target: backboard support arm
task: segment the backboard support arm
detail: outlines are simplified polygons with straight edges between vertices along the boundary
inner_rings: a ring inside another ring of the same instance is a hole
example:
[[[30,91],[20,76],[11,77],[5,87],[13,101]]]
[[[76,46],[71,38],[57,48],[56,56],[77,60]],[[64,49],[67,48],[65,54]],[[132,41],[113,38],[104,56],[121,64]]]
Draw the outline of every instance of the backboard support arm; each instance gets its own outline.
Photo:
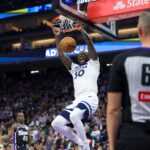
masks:
[[[81,13],[74,9],[63,3],[62,0],[53,0],[52,2],[54,11],[71,19],[74,21],[78,21],[78,22],[91,28],[93,31],[103,34],[105,38],[112,40],[117,40],[118,38],[118,34],[116,26],[116,22],[115,21],[111,21],[110,24],[110,28],[102,24],[95,24],[91,22],[90,23],[87,19],[87,16],[82,13]]]

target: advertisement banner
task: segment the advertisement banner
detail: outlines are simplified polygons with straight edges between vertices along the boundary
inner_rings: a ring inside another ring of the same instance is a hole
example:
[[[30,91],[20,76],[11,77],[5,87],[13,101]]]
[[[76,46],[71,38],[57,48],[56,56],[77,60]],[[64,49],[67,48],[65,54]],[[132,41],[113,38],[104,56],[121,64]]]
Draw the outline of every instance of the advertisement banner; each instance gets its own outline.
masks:
[[[87,10],[88,14],[88,18],[91,22],[98,23],[102,23],[114,20],[119,20],[134,17],[139,16],[142,10],[144,10],[150,8],[150,0],[104,0],[95,0],[97,1],[88,3],[88,8]]]
[[[94,43],[94,47],[95,47],[97,53],[110,52],[121,51],[133,48],[140,47],[141,45],[142,44],[138,41],[133,42],[127,41],[126,42],[122,41],[117,41],[119,42],[115,41],[117,42],[100,42]],[[48,48],[47,50],[46,48],[45,57],[48,58],[53,58],[58,57],[57,49],[55,48]],[[73,56],[77,55],[80,51],[83,51],[88,52],[88,48],[87,45],[78,45],[75,50],[71,53],[67,53],[67,55]]]
[[[49,59],[58,58],[58,56],[57,49],[55,48],[46,48],[48,49],[44,49],[36,50],[36,53],[35,50],[31,51],[21,51],[17,53],[8,53],[0,54],[0,64],[15,63],[30,62],[44,60]],[[141,46],[141,42],[140,44],[139,39],[128,39],[124,41],[119,41],[111,42],[113,41],[105,42],[100,42],[94,43],[94,47],[95,47],[97,53],[114,52],[121,51],[125,51],[128,49],[139,47]],[[71,53],[67,53],[64,55],[75,56],[81,51],[83,51],[87,52],[88,50],[88,48],[86,44],[82,44],[84,45],[78,45],[75,50]]]

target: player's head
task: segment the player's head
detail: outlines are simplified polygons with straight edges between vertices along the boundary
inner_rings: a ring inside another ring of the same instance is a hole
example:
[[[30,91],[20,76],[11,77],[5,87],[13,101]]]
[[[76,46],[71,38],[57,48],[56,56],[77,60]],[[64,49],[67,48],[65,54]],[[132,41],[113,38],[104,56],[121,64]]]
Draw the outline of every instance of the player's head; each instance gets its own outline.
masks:
[[[86,52],[81,51],[80,53],[79,51],[78,57],[78,61],[80,65],[81,63],[81,65],[86,63],[89,59],[89,56],[87,52]]]
[[[150,9],[148,10],[146,10],[142,12],[139,18],[138,27],[138,33],[142,43],[145,44],[145,42],[148,42],[146,40],[150,39]]]
[[[22,112],[17,112],[16,118],[18,123],[24,123],[25,117],[24,118],[24,113]]]

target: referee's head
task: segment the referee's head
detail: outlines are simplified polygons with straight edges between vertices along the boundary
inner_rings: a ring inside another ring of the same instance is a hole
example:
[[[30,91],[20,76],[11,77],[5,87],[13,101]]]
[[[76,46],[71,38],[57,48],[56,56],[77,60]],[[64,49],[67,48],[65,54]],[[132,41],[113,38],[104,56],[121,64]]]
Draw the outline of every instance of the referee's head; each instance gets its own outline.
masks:
[[[141,41],[143,45],[144,46],[145,46],[149,43],[150,37],[150,9],[143,11],[140,16],[139,18],[138,27],[138,33]]]

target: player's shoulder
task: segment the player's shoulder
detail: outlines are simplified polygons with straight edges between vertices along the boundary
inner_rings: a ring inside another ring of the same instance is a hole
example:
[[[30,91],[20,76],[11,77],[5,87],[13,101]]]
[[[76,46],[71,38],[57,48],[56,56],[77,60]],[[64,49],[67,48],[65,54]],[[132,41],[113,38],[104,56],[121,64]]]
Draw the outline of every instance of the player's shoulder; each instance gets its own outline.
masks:
[[[17,128],[17,123],[13,123],[10,128],[14,130],[18,129]]]
[[[120,63],[125,61],[126,59],[126,58],[139,55],[141,54],[137,54],[142,51],[142,49],[140,46],[139,48],[129,49],[126,50],[126,51],[119,54],[115,56],[113,61],[115,62],[119,62]]]
[[[88,63],[92,63],[93,64],[94,63],[99,64],[100,63],[99,58],[98,56],[97,59],[93,60],[91,57],[87,62]]]
[[[23,126],[24,129],[29,130],[29,126],[25,124]]]

